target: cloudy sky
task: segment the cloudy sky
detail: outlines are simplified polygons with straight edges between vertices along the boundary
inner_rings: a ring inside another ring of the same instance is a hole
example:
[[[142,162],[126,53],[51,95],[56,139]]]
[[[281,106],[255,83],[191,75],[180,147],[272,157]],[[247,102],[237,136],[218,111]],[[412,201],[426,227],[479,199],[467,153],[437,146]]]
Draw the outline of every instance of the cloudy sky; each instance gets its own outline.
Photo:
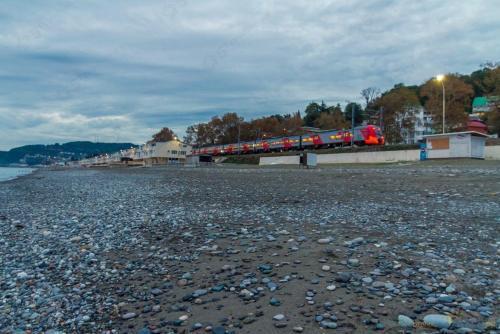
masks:
[[[0,8],[0,150],[31,143],[47,143],[84,140],[145,142],[160,127],[169,126],[182,135],[187,125],[208,120],[215,115],[234,111],[248,118],[303,109],[311,100],[323,100],[330,104],[359,99],[360,89],[371,86],[387,89],[396,83],[417,84],[441,72],[471,73],[483,62],[500,60],[500,8],[497,0],[456,1],[356,0],[331,1],[289,0],[244,1],[232,0],[83,1],[79,0],[41,1],[1,0]]]

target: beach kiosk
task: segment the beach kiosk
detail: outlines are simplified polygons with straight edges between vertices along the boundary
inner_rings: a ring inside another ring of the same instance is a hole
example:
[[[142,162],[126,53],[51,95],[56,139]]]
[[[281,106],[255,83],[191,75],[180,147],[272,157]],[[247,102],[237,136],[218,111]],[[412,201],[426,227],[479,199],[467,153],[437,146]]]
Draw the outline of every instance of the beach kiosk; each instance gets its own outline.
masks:
[[[461,132],[438,134],[424,136],[427,155],[427,159],[454,158],[470,158],[485,159],[485,143],[488,136],[486,134],[474,131],[464,131],[466,132]]]

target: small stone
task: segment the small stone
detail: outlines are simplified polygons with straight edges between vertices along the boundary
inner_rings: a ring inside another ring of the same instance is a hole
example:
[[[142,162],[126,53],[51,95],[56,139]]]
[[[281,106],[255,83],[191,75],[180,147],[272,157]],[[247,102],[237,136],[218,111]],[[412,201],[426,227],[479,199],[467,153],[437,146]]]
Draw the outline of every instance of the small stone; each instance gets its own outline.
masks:
[[[450,303],[454,302],[455,298],[454,296],[448,295],[443,294],[438,297],[438,302],[443,303]]]
[[[277,290],[278,286],[276,283],[272,282],[268,282],[267,285],[268,289],[272,292],[276,290]]]
[[[273,297],[272,299],[271,297],[270,303],[269,301],[270,305],[275,306],[280,306],[281,304],[281,303],[278,299]]]
[[[446,288],[446,292],[449,293],[454,293],[456,291],[456,287],[452,284],[451,284]]]
[[[123,315],[122,314],[122,319],[124,320],[128,320],[133,318],[136,317],[136,313],[132,312],[128,312],[130,313],[127,313]]]
[[[18,278],[16,279],[23,280],[25,279],[28,278],[28,274],[25,272],[20,272],[18,273],[17,273],[16,277]]]
[[[410,318],[407,316],[403,315],[399,315],[398,318],[398,322],[399,326],[403,327],[404,328],[410,328],[414,326],[414,321]]]
[[[337,328],[337,324],[336,322],[328,321],[324,320],[326,321],[322,321],[320,324],[321,327],[329,329],[335,329]]]
[[[218,284],[220,285],[217,285],[211,288],[212,291],[217,292],[223,291],[225,287],[223,284]]]
[[[194,296],[192,297],[198,297],[206,295],[208,292],[207,290],[203,289],[197,289],[199,290],[195,290],[192,295]]]
[[[250,324],[256,321],[256,318],[254,317],[249,316],[245,318],[245,320],[244,318],[242,322],[245,324]]]
[[[322,268],[323,271],[330,271],[331,267],[328,265],[323,265]]]
[[[276,322],[278,323],[274,323],[274,326],[277,328],[284,328],[288,325],[287,324],[286,322]]]
[[[452,321],[451,317],[445,315],[435,314],[429,314],[431,315],[426,315],[423,320],[425,324],[426,324],[435,328],[444,329],[448,329],[452,322]]]
[[[385,287],[385,283],[380,281],[376,281],[372,283],[372,286],[375,288],[381,288]]]
[[[363,237],[359,237],[354,239],[353,239],[349,241],[344,242],[344,245],[348,247],[354,247],[359,245],[363,243],[364,239]]]
[[[285,318],[286,317],[282,314],[278,314],[274,316],[273,315],[273,320],[280,321],[284,320]]]
[[[349,259],[348,261],[349,265],[353,266],[354,267],[355,267],[359,265],[359,260],[357,259]]]
[[[364,277],[363,279],[362,277],[362,282],[367,284],[371,284],[373,281],[374,280],[370,277]]]
[[[327,288],[327,290],[332,291],[333,291],[337,288],[336,287],[335,285],[328,285]]]
[[[258,266],[259,271],[264,274],[268,274],[272,272],[272,268],[273,269],[271,265],[267,264],[262,264]]]
[[[183,279],[185,278],[178,280],[177,283],[178,286],[182,287],[186,285],[187,285],[188,282],[187,279]]]
[[[320,244],[327,244],[331,242],[333,240],[330,238],[321,238],[323,239],[319,239],[317,242]]]
[[[212,330],[212,334],[225,334],[226,332],[225,328],[221,326],[217,326],[219,327],[214,327]]]
[[[347,283],[350,281],[352,275],[350,274],[352,273],[344,272],[338,272],[336,278],[334,279],[338,282]]]
[[[304,327],[299,326],[295,326],[294,328],[293,326],[293,331],[297,333],[302,333],[304,329],[302,328]]]

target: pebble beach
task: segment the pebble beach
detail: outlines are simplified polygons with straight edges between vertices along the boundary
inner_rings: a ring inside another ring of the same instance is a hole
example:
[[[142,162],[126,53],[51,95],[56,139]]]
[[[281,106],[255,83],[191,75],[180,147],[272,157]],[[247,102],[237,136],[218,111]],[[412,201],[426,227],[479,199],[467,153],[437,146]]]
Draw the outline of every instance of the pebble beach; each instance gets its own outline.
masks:
[[[266,168],[231,166],[192,168],[175,167],[44,170],[0,184],[0,333],[263,333],[500,333],[499,307],[500,185],[500,165],[497,161],[465,161],[359,166],[334,166],[307,170],[292,168]]]

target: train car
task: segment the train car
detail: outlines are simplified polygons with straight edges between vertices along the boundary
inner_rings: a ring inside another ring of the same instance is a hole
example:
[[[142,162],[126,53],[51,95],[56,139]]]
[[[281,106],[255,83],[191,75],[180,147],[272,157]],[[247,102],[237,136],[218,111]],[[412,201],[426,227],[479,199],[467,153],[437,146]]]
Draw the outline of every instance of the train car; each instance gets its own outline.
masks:
[[[340,146],[346,146],[351,145],[351,141],[356,145],[360,146],[367,145],[385,145],[385,140],[379,127],[372,125],[354,127],[354,135],[352,129],[344,130],[330,130],[302,135],[286,136],[258,139],[254,141],[248,141],[237,143],[222,145],[214,145],[193,149],[193,155],[211,155],[215,156],[220,155],[259,153],[309,149],[315,149]]]

